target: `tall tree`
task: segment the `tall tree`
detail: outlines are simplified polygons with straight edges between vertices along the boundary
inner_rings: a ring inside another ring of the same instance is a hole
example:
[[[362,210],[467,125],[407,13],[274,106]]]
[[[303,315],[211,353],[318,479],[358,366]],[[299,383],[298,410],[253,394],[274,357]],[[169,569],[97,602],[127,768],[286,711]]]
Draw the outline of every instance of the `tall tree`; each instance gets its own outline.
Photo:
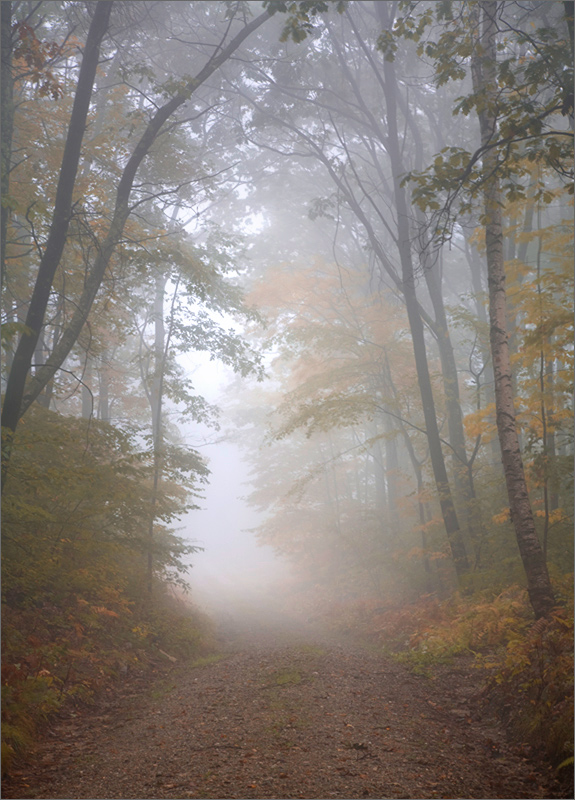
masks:
[[[460,437],[451,445],[466,468],[465,440],[457,390],[457,375],[440,291],[432,292],[438,316],[437,321],[426,311],[417,291],[418,276],[414,259],[413,243],[415,232],[407,191],[401,180],[406,147],[399,128],[410,118],[392,63],[377,64],[358,27],[365,29],[381,11],[385,24],[392,24],[395,4],[369,4],[368,21],[363,19],[363,7],[353,6],[344,15],[346,23],[345,34],[338,32],[336,25],[326,21],[328,36],[298,59],[295,68],[301,70],[302,78],[280,61],[270,67],[260,67],[254,77],[258,85],[239,90],[252,106],[251,125],[242,131],[248,140],[276,154],[281,153],[299,160],[302,150],[319,161],[332,181],[336,200],[331,202],[350,211],[380,270],[382,282],[390,279],[406,304],[419,377],[434,474],[447,535],[458,574],[462,575],[469,570],[469,561],[451,489],[437,421],[436,403],[429,373],[425,327],[429,327],[438,341],[446,374],[445,383],[450,429]],[[289,103],[293,113],[285,114],[285,103]],[[437,286],[428,275],[432,290]],[[400,210],[397,215],[390,213],[391,208]],[[342,74],[344,81],[333,77]]]
[[[498,100],[496,1],[492,0],[481,0],[471,19],[482,27],[477,30],[471,65],[474,92],[484,100],[477,108],[482,143],[485,175],[483,197],[489,296],[490,339],[495,381],[496,417],[511,516],[526,576],[530,601],[537,617],[546,616],[556,604],[542,548],[538,538],[523,465],[517,430],[514,395],[507,328],[507,307],[502,210],[503,202],[498,171],[497,151],[492,145],[498,134],[497,104]]]
[[[26,383],[47,305],[54,276],[62,255],[70,220],[70,212],[85,125],[99,57],[100,45],[108,27],[112,3],[98,2],[91,24],[80,69],[74,105],[68,128],[68,136],[60,174],[50,234],[40,263],[24,332],[17,347],[8,379],[2,416],[2,423],[6,436],[3,452],[3,474],[5,478],[10,452],[10,442],[19,420],[59,369],[80,335],[111,259],[121,238],[131,210],[130,199],[137,171],[168,121],[212,74],[235,53],[242,43],[270,17],[267,11],[242,26],[232,38],[228,38],[229,24],[223,34],[219,45],[194,77],[177,82],[169,100],[156,109],[123,168],[117,187],[114,210],[106,234],[99,243],[97,254],[89,268],[83,291],[77,301],[76,310],[44,365]]]
[[[3,199],[1,207],[0,238],[0,257],[1,261],[0,286],[4,284],[6,244],[9,211],[8,198],[10,175],[14,112],[13,103],[13,85],[12,62],[13,45],[12,38],[12,2],[5,2],[0,5],[1,55],[1,80],[0,84],[1,98],[0,142],[1,154],[1,194]]]
[[[96,6],[89,29],[79,74],[74,103],[68,128],[56,193],[53,215],[48,237],[40,263],[25,322],[26,328],[21,337],[13,359],[7,383],[2,416],[2,427],[9,431],[8,437],[15,431],[20,414],[25,385],[39,337],[55,274],[64,250],[71,218],[73,195],[92,92],[100,56],[100,46],[108,29],[113,3],[99,1]],[[3,478],[6,478],[5,467],[10,450],[10,441],[3,445],[9,449],[6,453],[3,449]]]
[[[569,77],[573,72],[566,65],[568,19],[559,20],[555,30],[548,26],[524,30],[525,11],[516,4],[489,2],[465,3],[456,17],[450,3],[437,8],[437,16],[444,28],[438,39],[418,48],[433,60],[438,84],[467,76],[464,65],[470,56],[472,91],[460,98],[454,113],[478,112],[480,147],[472,153],[456,146],[445,147],[427,170],[413,177],[416,182],[415,197],[424,209],[436,209],[435,235],[440,243],[451,236],[456,215],[469,212],[477,198],[481,197],[488,272],[490,339],[494,375],[498,434],[509,501],[517,543],[524,567],[531,602],[537,618],[548,614],[555,603],[542,548],[538,539],[522,459],[515,412],[513,378],[509,348],[503,222],[504,203],[525,196],[524,176],[530,176],[533,163],[544,164],[562,178],[572,172],[569,166],[574,134],[563,124],[560,115],[572,117],[573,103]],[[417,17],[417,24],[409,17],[416,5],[405,2],[403,16],[396,24],[394,33],[419,41],[433,18],[432,7]],[[538,182],[533,196],[546,203],[555,197],[542,180]],[[389,59],[394,58],[389,31],[379,40]],[[526,49],[531,55],[517,60],[517,46]],[[554,13],[560,4],[553,4]]]

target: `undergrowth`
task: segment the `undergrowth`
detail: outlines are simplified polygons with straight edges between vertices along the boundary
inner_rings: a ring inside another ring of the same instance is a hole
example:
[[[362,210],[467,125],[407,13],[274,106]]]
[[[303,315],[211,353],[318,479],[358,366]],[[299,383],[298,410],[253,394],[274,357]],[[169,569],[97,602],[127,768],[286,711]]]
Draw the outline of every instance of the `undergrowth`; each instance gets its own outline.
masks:
[[[62,416],[38,406],[31,409],[14,437],[8,480],[3,486],[2,511],[2,766],[5,773],[17,757],[27,753],[42,725],[63,706],[93,702],[98,692],[130,674],[142,673],[158,664],[205,654],[210,635],[208,622],[174,594],[187,568],[185,557],[198,549],[180,538],[171,526],[192,506],[193,482],[182,487],[179,473],[188,468],[180,462],[174,475],[163,475],[154,512],[153,536],[145,535],[151,520],[150,494],[154,474],[153,459],[131,433],[99,421]]]
[[[433,678],[433,667],[450,662],[466,654],[485,679],[481,701],[504,722],[510,738],[527,745],[551,762],[561,773],[573,764],[573,633],[573,584],[571,575],[557,581],[555,587],[560,604],[548,618],[534,622],[526,591],[517,585],[495,595],[486,591],[470,596],[455,595],[445,602],[428,595],[415,603],[400,607],[367,609],[364,602],[356,616],[363,634],[377,641],[387,653],[409,666],[414,672]]]
[[[122,613],[72,600],[65,606],[28,609],[3,608],[2,645],[2,773],[7,774],[15,760],[26,755],[42,727],[54,714],[64,708],[93,703],[102,690],[132,674],[142,674],[169,658],[181,660],[207,658],[213,643],[210,625],[204,616],[169,597],[163,597],[151,613],[137,615],[127,606]]]

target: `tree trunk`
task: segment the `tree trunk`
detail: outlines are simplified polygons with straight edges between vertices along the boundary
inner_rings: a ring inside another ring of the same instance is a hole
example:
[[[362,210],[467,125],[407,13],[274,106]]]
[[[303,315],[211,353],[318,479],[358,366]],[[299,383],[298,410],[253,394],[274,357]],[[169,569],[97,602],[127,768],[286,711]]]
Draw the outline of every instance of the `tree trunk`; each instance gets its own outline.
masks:
[[[47,241],[41,260],[26,319],[27,330],[20,338],[8,379],[2,417],[2,426],[14,433],[20,416],[24,388],[40,333],[51,291],[53,280],[65,246],[72,212],[72,203],[81,150],[100,52],[100,45],[108,27],[111,10],[113,3],[100,0],[97,4],[90,26],[85,46],[60,170],[53,215]]]
[[[82,419],[91,419],[94,415],[94,397],[91,389],[92,385],[93,371],[93,359],[88,351],[86,355],[83,375],[82,392]]]
[[[167,274],[156,274],[153,314],[154,324],[154,359],[149,392],[152,421],[153,461],[153,477],[152,492],[150,500],[150,515],[148,528],[147,555],[147,588],[148,600],[151,601],[153,592],[154,554],[156,509],[162,470],[163,452],[163,426],[162,421],[163,385],[167,354],[165,338],[164,305]]]
[[[386,525],[387,511],[389,506],[389,517],[392,525],[394,524],[395,512],[395,499],[392,500],[393,506],[388,504],[388,496],[386,481],[386,472],[384,467],[382,450],[380,440],[377,436],[377,428],[375,423],[371,423],[369,436],[374,440],[370,450],[373,465],[374,483],[374,504],[377,522],[377,528],[381,538],[383,540],[386,534]]]
[[[42,328],[54,278],[65,247],[72,210],[73,195],[79,163],[81,150],[100,52],[101,43],[108,27],[113,2],[98,1],[94,12],[85,45],[57,186],[53,215],[47,240],[41,259],[25,322],[27,328],[21,336],[15,352],[7,382],[1,421],[3,431],[2,454],[2,490],[5,485],[12,448],[13,435],[21,415],[22,400],[33,357]],[[35,398],[39,395],[54,373],[40,386]],[[42,373],[43,367],[37,373]]]
[[[216,52],[188,85],[156,111],[127,162],[118,184],[115,207],[109,229],[86,279],[83,292],[76,304],[75,313],[53,352],[36,375],[32,376],[24,393],[26,382],[35,345],[35,335],[41,326],[54,275],[65,243],[71,204],[71,194],[78,165],[79,149],[84,129],[89,100],[94,81],[94,75],[88,77],[88,66],[92,66],[95,75],[98,57],[90,56],[87,42],[76,94],[77,99],[82,98],[85,111],[79,128],[79,111],[75,116],[76,100],[70,123],[68,138],[78,150],[77,157],[68,160],[66,146],[60,181],[67,193],[61,196],[59,185],[53,223],[54,242],[49,238],[39,272],[34,294],[38,296],[34,306],[32,336],[22,336],[9,379],[1,423],[10,431],[15,431],[19,419],[31,405],[62,364],[74,345],[85,323],[113,253],[122,236],[125,224],[130,213],[129,198],[137,171],[166,122],[215,71],[230,58],[246,38],[270,18],[269,12],[263,12],[240,30],[228,45]],[[108,17],[112,2],[100,0],[91,25],[88,40],[94,45],[95,34],[89,39],[95,27],[102,34],[94,23],[96,18],[100,19],[105,11]],[[3,452],[3,473],[6,469],[9,455],[9,449]]]
[[[433,472],[446,532],[458,578],[469,571],[469,563],[450,487],[442,449],[427,358],[424,329],[417,298],[411,248],[411,233],[405,189],[401,184],[402,162],[397,123],[397,110],[395,97],[397,84],[393,62],[384,60],[383,65],[387,119],[387,137],[386,142],[393,169],[394,200],[397,212],[398,247],[402,272],[402,286],[412,339],[416,370],[422,403]],[[389,23],[380,4],[376,4],[383,26]]]
[[[423,325],[418,312],[413,275],[410,281],[408,277],[404,278],[404,294],[412,339],[418,381],[423,409],[431,462],[446,532],[456,571],[459,577],[469,571],[469,564],[451,492],[437,424],[433,394],[427,359]]]
[[[324,163],[334,181],[365,228],[368,238],[381,267],[392,279],[403,296],[407,311],[414,352],[417,374],[430,450],[432,466],[446,532],[457,574],[461,576],[469,570],[469,563],[450,487],[441,444],[427,359],[423,319],[433,326],[417,298],[411,250],[411,234],[405,189],[401,184],[402,162],[397,123],[397,105],[400,99],[393,63],[384,61],[382,86],[386,101],[386,130],[381,127],[362,98],[361,92],[349,67],[345,70],[355,93],[358,103],[369,120],[372,130],[377,130],[379,138],[387,150],[394,169],[393,182],[395,206],[397,210],[397,234],[395,238],[399,251],[401,266],[401,278],[397,275],[368,218],[348,187],[341,179],[322,150],[310,137],[298,130],[298,134],[310,145]],[[393,13],[392,3],[375,2],[374,6],[382,29],[391,26]],[[334,36],[333,41],[344,70],[346,66],[345,58]],[[370,194],[363,189],[365,197]],[[289,128],[289,123],[282,122]]]
[[[424,274],[435,317],[435,330],[440,358],[443,383],[443,388],[449,435],[449,443],[452,449],[452,467],[456,496],[462,506],[468,532],[473,542],[477,542],[478,530],[481,526],[481,520],[477,518],[478,510],[474,501],[475,493],[473,471],[470,467],[466,449],[466,443],[461,406],[457,366],[449,329],[442,292],[441,279],[422,253]]]
[[[99,359],[100,363],[98,371],[99,382],[98,383],[98,419],[106,423],[110,423],[110,413],[109,392],[110,380],[109,353],[105,350]]]
[[[417,500],[421,534],[422,548],[422,555],[425,573],[426,589],[429,594],[433,591],[433,586],[429,556],[426,530],[427,526],[426,509],[426,504],[423,499],[424,487],[422,463],[417,459],[413,445],[404,424],[400,420],[398,429],[402,436],[405,446],[417,483]],[[389,378],[392,391],[394,396],[396,396],[396,390],[392,379],[391,372],[389,372]]]
[[[0,3],[1,17],[1,83],[0,87],[1,105],[0,127],[1,165],[1,195],[0,250],[1,266],[0,273],[0,288],[4,287],[5,261],[8,221],[10,214],[10,208],[8,199],[10,178],[14,113],[12,61],[12,2],[7,0]]]
[[[537,619],[548,615],[554,606],[555,601],[542,549],[538,538],[527,488],[517,432],[508,339],[506,327],[507,311],[503,246],[502,199],[497,169],[497,157],[495,149],[486,148],[484,157],[484,206],[489,295],[490,340],[494,372],[497,425],[510,508],[518,545],[527,579],[529,597]],[[497,2],[493,0],[480,0],[478,7],[481,11],[482,28],[472,58],[472,72],[474,91],[484,97],[478,113],[482,144],[485,148],[497,134],[496,24]]]

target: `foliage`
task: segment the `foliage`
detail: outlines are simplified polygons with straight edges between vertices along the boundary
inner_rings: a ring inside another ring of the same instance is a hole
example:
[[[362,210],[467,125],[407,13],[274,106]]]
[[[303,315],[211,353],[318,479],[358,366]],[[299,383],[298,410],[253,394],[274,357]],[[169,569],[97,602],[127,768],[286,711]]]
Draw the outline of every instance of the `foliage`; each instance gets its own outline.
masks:
[[[571,406],[573,387],[573,320],[572,309],[573,275],[571,247],[572,239],[572,222],[563,215],[571,203],[562,190],[556,189],[554,202],[547,205],[532,198],[507,205],[505,233],[517,249],[515,256],[506,262],[510,325],[517,422],[523,437],[522,457],[527,471],[530,493],[541,538],[549,545],[548,556],[550,561],[568,570],[571,559],[572,481],[567,453],[573,440],[573,416]],[[481,437],[477,463],[485,466],[486,446],[496,437],[495,404],[486,402],[482,391],[475,409],[468,412],[464,420],[468,437]],[[501,536],[503,524],[509,522],[508,500],[501,498],[501,509],[493,505],[489,515]],[[462,325],[471,329],[477,338],[482,332],[472,320],[462,318]],[[473,237],[482,253],[484,245],[482,230],[476,228]],[[495,498],[493,486],[484,483],[484,492]]]
[[[408,456],[401,444],[408,439],[415,456],[425,461],[425,440],[417,423],[421,414],[405,330],[405,313],[392,299],[376,295],[365,297],[366,274],[361,267],[337,271],[337,267],[317,257],[312,265],[295,269],[287,265],[269,271],[269,280],[260,282],[249,298],[259,306],[267,321],[266,335],[276,355],[271,371],[283,394],[255,392],[241,404],[277,409],[267,414],[268,432],[266,446],[254,455],[258,479],[251,501],[268,513],[258,532],[260,539],[294,560],[312,582],[328,591],[337,584],[332,600],[374,585],[384,592],[406,592],[426,582],[421,574],[423,563],[443,547],[435,524],[426,525],[429,547],[420,548],[422,533],[416,517],[420,495],[405,460]],[[398,449],[403,459],[385,479],[383,461],[389,449],[389,456]],[[404,429],[396,421],[408,420]]]
[[[21,81],[28,81],[37,86],[38,96],[43,97],[48,96],[57,101],[63,94],[62,85],[50,67],[50,63],[62,54],[62,48],[54,42],[47,43],[39,40],[33,27],[26,21],[14,22],[13,33],[16,41],[13,52],[13,56],[16,62],[17,71],[16,80]]]
[[[178,538],[169,526],[189,505],[183,486],[187,484],[191,492],[207,471],[199,458],[167,468],[167,478],[162,484],[154,549],[156,607],[151,611],[142,601],[146,594],[147,557],[144,532],[149,514],[151,467],[147,456],[139,451],[129,436],[107,424],[63,417],[35,406],[17,432],[9,482],[3,496],[2,669],[5,749],[8,754],[24,750],[38,725],[66,702],[86,702],[111,679],[131,669],[141,669],[159,646],[184,658],[198,651],[205,637],[206,623],[159,599],[166,594],[166,581],[180,581],[187,556],[198,549]],[[169,480],[172,472],[178,483]]]
[[[278,391],[245,394],[243,404],[267,408],[268,445],[255,455],[257,486],[251,499],[269,515],[259,531],[260,538],[294,560],[309,579],[321,587],[338,580],[333,602],[377,584],[385,597],[397,593],[406,599],[435,588],[443,593],[450,574],[439,527],[430,508],[425,438],[407,345],[403,311],[387,297],[365,297],[361,270],[338,270],[317,257],[312,266],[285,265],[269,271],[269,281],[261,281],[250,297],[267,317],[267,329],[276,357],[272,370]],[[516,377],[520,392],[518,409],[524,433],[524,458],[532,473],[531,487],[540,533],[548,532],[548,560],[561,570],[569,569],[571,548],[570,519],[571,490],[564,456],[549,447],[549,431],[565,446],[570,436],[571,334],[570,293],[558,290],[573,279],[561,225],[519,235],[519,241],[543,239],[541,275],[532,265],[509,262],[510,286],[518,328],[514,336]],[[473,541],[476,567],[466,582],[466,589],[502,592],[509,583],[523,579],[497,462],[493,463],[491,445],[494,427],[494,403],[483,404],[486,390],[480,389],[478,410],[466,413],[466,434],[476,442],[476,504],[486,523]],[[386,503],[378,503],[376,464],[396,444],[398,469],[383,476],[391,491]],[[474,314],[460,307],[451,312],[461,329],[470,328],[475,339],[483,333]],[[416,489],[405,448],[409,441],[421,463],[424,485]],[[553,481],[555,508],[545,516],[542,474]],[[540,347],[545,347],[546,363],[554,365],[540,392]],[[541,402],[546,406],[547,439],[542,435]],[[420,500],[428,519],[414,518]],[[471,392],[461,396],[470,408]],[[254,430],[245,438],[254,444]],[[522,205],[514,212],[521,218]]]
[[[474,149],[469,117],[487,101],[483,93],[469,91],[469,60],[477,44],[476,3],[360,3],[265,0],[264,8],[283,19],[282,46],[258,34],[255,45],[197,92],[192,78],[208,53],[224,52],[228,38],[251,14],[247,2],[122,4],[123,12],[148,17],[143,27],[122,26],[104,45],[64,254],[56,274],[35,359],[39,370],[73,315],[106,232],[123,168],[158,108],[175,97],[187,98],[141,164],[130,198],[132,208],[85,327],[43,400],[67,417],[34,408],[19,427],[4,505],[3,643],[6,757],[26,749],[38,724],[65,702],[85,702],[110,679],[142,666],[159,648],[176,657],[193,657],[206,641],[205,624],[169,601],[164,585],[179,582],[191,548],[173,530],[178,517],[197,502],[209,471],[196,451],[185,447],[169,418],[214,423],[215,409],[199,396],[181,364],[202,351],[243,376],[262,377],[265,362],[273,379],[266,390],[254,386],[239,399],[254,468],[253,504],[269,513],[258,537],[297,564],[300,604],[399,650],[412,667],[431,675],[433,664],[465,653],[485,668],[491,682],[487,694],[521,735],[536,741],[547,724],[553,758],[565,757],[561,742],[568,717],[570,623],[562,612],[533,629],[525,598],[501,475],[500,456],[494,449],[494,408],[481,273],[471,295],[461,243],[484,250],[482,224],[475,212],[485,179],[482,148]],[[572,74],[561,3],[533,4],[534,21],[517,19],[519,4],[499,3],[498,126],[489,148],[496,150],[503,187],[514,376],[522,449],[541,538],[553,572],[571,569],[572,329],[572,229],[563,184],[570,171]],[[3,338],[9,372],[36,268],[48,235],[82,44],[73,4],[48,4],[42,23],[17,22],[14,29],[15,133],[10,190]],[[472,455],[465,478],[475,483],[472,508],[457,489],[458,514],[480,524],[466,535],[475,560],[463,594],[452,595],[453,575],[433,488],[428,445],[397,266],[400,254],[390,177],[398,165],[404,174],[413,253],[420,255],[417,292],[445,456],[456,479],[443,387],[439,342],[451,331],[459,402]],[[252,260],[252,297],[268,321],[268,333],[248,344],[237,325],[260,320],[244,303],[240,286],[247,254]],[[441,238],[453,235],[453,249],[430,266],[423,251],[427,211]],[[153,441],[148,417],[161,372],[165,402],[162,436]],[[238,206],[248,206],[256,232],[244,244],[232,233],[246,227]],[[391,116],[401,132],[400,165],[390,158]],[[445,296],[446,326],[440,327],[432,291]],[[153,609],[145,602],[149,564],[153,565]],[[373,29],[381,11],[390,18],[389,30]],[[103,422],[123,418],[133,435]],[[322,19],[331,9],[343,15],[336,25]],[[97,401],[89,412],[79,406],[89,393]],[[158,495],[151,509],[155,454]],[[269,426],[266,443],[259,449],[263,421]],[[545,5],[556,25],[544,24]],[[169,51],[158,32],[170,32]],[[459,99],[449,91],[460,80]],[[208,221],[221,214],[222,228]],[[293,155],[289,171],[279,164]]]
[[[548,619],[540,620],[525,631],[522,636],[517,636],[508,643],[504,651],[491,658],[485,658],[482,663],[490,672],[484,692],[485,701],[505,721],[514,738],[528,743],[548,757],[556,766],[573,754],[573,613],[565,609],[557,609]]]
[[[502,4],[498,12],[493,4],[498,31],[497,108],[492,110],[498,125],[489,144],[472,151],[453,143],[442,148],[427,169],[407,173],[404,180],[412,182],[413,200],[420,208],[434,212],[434,234],[439,242],[452,237],[454,218],[472,210],[487,178],[482,162],[486,149],[495,150],[503,197],[510,203],[527,196],[528,189],[523,178],[529,175],[535,165],[551,170],[566,182],[568,191],[572,192],[573,132],[565,118],[573,115],[573,67],[566,20],[560,16],[550,25],[537,18],[528,25],[514,18],[513,4]],[[468,76],[469,58],[478,44],[478,3],[437,3],[420,11],[418,2],[403,0],[393,30],[383,33],[378,43],[387,60],[394,60],[400,39],[417,42],[417,56],[432,63],[438,88],[452,81],[461,82]],[[460,96],[454,104],[453,114],[467,116],[473,111],[482,112],[488,102],[484,90],[479,89]],[[536,198],[548,204],[554,197],[545,179],[536,183]],[[551,11],[556,17],[564,12],[563,4],[556,3]]]
[[[456,595],[442,608],[443,622],[434,622],[428,627],[419,628],[410,638],[410,648],[423,654],[428,654],[432,660],[435,656],[453,655],[463,652],[479,653],[487,649],[496,648],[507,645],[524,631],[531,621],[524,590],[513,586],[493,598],[488,591],[471,599]]]
[[[425,597],[410,605],[386,609],[356,607],[356,623],[363,634],[375,640],[418,673],[433,678],[435,665],[451,661],[461,655],[473,656],[473,665],[485,675],[481,701],[504,720],[513,739],[532,746],[557,766],[573,754],[573,576],[569,574],[556,582],[555,588],[562,605],[557,607],[548,619],[541,619],[534,623],[526,592],[518,586],[511,586],[498,595],[486,591],[470,596],[455,595],[443,602],[434,597]]]
[[[348,0],[293,0],[286,2],[282,0],[264,0],[263,4],[270,14],[281,13],[289,15],[285,21],[280,41],[284,42],[291,39],[296,43],[300,43],[310,34],[314,31],[314,23],[313,19],[316,15],[326,13],[331,5],[335,5],[337,12],[341,14],[345,9]]]

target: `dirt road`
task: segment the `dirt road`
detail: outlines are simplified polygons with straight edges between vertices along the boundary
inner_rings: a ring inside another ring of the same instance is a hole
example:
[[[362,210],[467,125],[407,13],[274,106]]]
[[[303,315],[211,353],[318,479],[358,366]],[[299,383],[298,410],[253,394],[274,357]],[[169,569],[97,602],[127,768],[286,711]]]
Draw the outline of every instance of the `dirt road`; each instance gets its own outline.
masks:
[[[554,796],[545,774],[537,771],[518,749],[506,745],[501,729],[478,718],[470,698],[478,681],[464,668],[455,668],[435,681],[412,675],[405,667],[359,645],[327,639],[315,633],[257,625],[240,628],[234,621],[224,633],[225,651],[221,660],[193,668],[178,664],[157,684],[135,691],[133,686],[94,709],[56,722],[31,767],[22,771],[5,789],[4,797],[63,798],[538,798]]]

